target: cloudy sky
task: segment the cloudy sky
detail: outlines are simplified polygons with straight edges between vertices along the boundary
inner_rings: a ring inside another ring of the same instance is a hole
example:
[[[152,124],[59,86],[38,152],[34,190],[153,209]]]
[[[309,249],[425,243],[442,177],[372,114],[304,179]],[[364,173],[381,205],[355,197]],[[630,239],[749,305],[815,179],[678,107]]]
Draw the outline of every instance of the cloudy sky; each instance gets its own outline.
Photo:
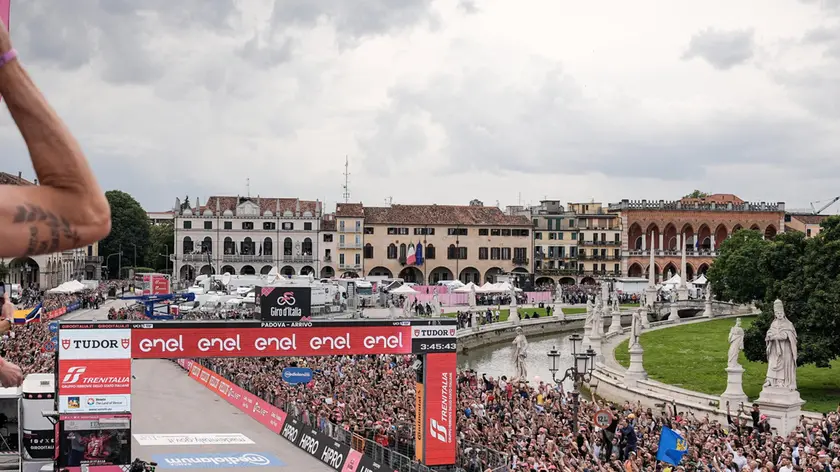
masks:
[[[565,201],[676,198],[693,189],[736,194],[748,200],[786,201],[790,209],[840,194],[840,0],[571,1],[523,0],[40,0],[13,0],[11,25],[14,43],[35,79],[81,141],[104,188],[128,190],[149,210],[168,209],[177,195],[204,198],[213,194],[247,194],[246,178],[252,194],[325,200],[331,206],[341,198],[345,155],[350,156],[350,199],[376,206],[391,197],[395,203],[466,203],[472,198],[503,205],[553,198]],[[22,141],[4,112],[0,118],[1,170],[33,175]]]

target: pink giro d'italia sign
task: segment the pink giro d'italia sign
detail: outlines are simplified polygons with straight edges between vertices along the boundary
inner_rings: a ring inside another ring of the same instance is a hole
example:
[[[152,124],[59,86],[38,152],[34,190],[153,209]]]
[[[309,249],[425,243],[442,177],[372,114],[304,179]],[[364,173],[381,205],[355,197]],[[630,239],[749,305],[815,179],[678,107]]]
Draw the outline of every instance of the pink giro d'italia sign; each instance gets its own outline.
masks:
[[[9,29],[10,9],[10,4],[11,0],[0,0],[0,19],[2,19],[4,25],[6,26],[7,30]]]

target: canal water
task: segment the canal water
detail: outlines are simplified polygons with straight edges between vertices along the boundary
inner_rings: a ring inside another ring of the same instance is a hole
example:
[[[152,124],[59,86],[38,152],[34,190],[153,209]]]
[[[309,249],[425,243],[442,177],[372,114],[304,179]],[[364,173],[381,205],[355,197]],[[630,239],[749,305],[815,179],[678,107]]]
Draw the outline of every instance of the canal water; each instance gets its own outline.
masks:
[[[527,338],[528,342],[526,365],[530,385],[537,385],[540,380],[550,383],[552,378],[550,370],[552,361],[547,354],[554,346],[561,355],[557,362],[557,377],[561,379],[567,368],[572,367],[572,347],[568,337],[575,332],[565,332],[551,335],[536,336]],[[512,342],[484,346],[469,350],[467,354],[458,354],[458,369],[474,369],[480,375],[484,373],[495,378],[506,376],[510,379],[515,373]],[[572,387],[572,383],[568,381],[563,386],[568,392]],[[579,342],[577,350],[581,350]]]

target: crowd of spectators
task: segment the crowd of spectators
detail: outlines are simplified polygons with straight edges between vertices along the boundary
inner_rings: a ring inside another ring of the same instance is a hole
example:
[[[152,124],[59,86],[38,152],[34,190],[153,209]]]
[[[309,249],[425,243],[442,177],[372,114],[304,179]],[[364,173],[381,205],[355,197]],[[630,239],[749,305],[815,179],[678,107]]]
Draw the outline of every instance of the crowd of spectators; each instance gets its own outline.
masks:
[[[644,471],[765,472],[840,472],[840,408],[817,419],[805,416],[790,435],[778,435],[758,408],[742,409],[742,405],[732,405],[728,421],[720,422],[701,416],[677,411],[676,406],[663,404],[655,410],[635,404],[607,405],[596,400],[580,400],[575,408],[575,396],[552,383],[511,381],[506,378],[494,379],[469,370],[458,372],[457,429],[461,466],[469,472],[483,472],[503,466],[514,472],[640,472]],[[394,465],[394,452],[413,458],[415,413],[413,357],[380,355],[303,358],[246,358],[206,359],[203,363],[230,380],[337,439],[356,445],[370,441],[381,446],[383,462]],[[21,367],[24,373],[53,371],[53,354],[43,349],[50,336],[46,322],[35,322],[15,327],[0,346],[1,356]],[[678,467],[655,460],[661,427],[667,426],[686,437],[689,450]],[[284,367],[313,368],[314,379],[306,385],[293,385],[282,381],[280,374]],[[191,319],[221,319],[252,314],[234,308],[224,311],[191,311]],[[610,407],[614,420],[605,430],[592,424],[595,410]],[[141,308],[127,306],[114,311],[127,317],[143,317]]]

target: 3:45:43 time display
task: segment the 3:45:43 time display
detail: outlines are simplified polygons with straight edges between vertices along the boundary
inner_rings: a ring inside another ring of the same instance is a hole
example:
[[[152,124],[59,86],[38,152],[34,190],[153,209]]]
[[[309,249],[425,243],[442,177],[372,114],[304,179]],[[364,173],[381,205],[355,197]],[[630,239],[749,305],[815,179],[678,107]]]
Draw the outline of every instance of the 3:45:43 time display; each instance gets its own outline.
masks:
[[[420,343],[420,351],[456,351],[456,342],[451,342],[449,343]]]

